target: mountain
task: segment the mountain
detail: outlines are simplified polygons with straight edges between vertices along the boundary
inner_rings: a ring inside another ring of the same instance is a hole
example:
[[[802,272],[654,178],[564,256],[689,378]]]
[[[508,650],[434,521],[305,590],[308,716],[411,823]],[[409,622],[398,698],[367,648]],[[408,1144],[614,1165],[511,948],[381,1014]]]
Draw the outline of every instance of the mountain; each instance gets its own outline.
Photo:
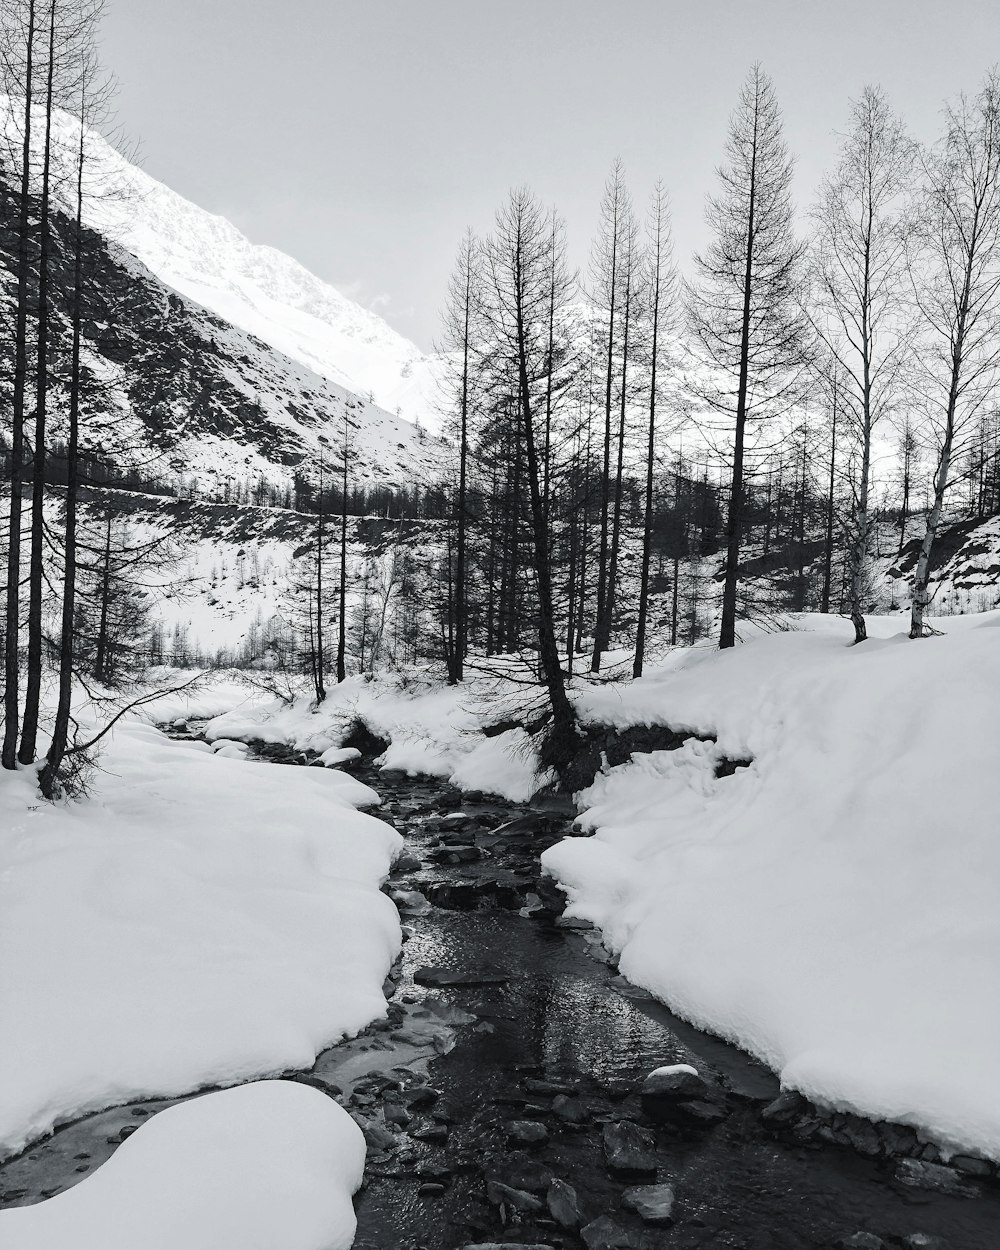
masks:
[[[114,464],[136,466],[147,479],[196,482],[201,492],[229,497],[233,489],[264,481],[282,489],[299,473],[316,479],[321,439],[335,456],[347,429],[351,447],[351,484],[395,488],[438,480],[447,448],[441,440],[368,398],[370,387],[352,380],[331,362],[335,343],[356,344],[347,364],[375,370],[381,342],[387,345],[384,375],[403,388],[402,369],[420,353],[376,317],[346,300],[281,253],[252,247],[231,225],[196,208],[129,165],[96,134],[88,131],[87,268],[83,307],[84,418],[81,442],[90,453]],[[71,223],[65,211],[53,217],[53,433],[58,438],[62,397],[58,380],[68,357]],[[16,198],[0,168],[0,301],[9,307],[14,298]],[[62,113],[55,124],[56,170],[79,142],[79,123]],[[323,341],[328,357],[321,370],[303,345],[321,322],[317,310],[336,320]],[[0,121],[8,143],[16,137],[17,117],[0,97]],[[71,180],[64,177],[56,184],[56,202],[65,205]],[[247,328],[254,308],[268,339]],[[295,310],[295,300],[314,311]],[[154,272],[141,253],[160,268]]]
[[[121,203],[102,203],[98,196],[89,204],[88,222],[125,247],[167,286],[300,363],[312,372],[362,396],[370,396],[383,409],[434,430],[439,426],[437,388],[438,358],[423,353],[375,313],[359,305],[276,248],[253,244],[228,220],[205,211],[123,159],[111,147],[95,137],[93,156],[103,169],[103,177],[120,189]]]

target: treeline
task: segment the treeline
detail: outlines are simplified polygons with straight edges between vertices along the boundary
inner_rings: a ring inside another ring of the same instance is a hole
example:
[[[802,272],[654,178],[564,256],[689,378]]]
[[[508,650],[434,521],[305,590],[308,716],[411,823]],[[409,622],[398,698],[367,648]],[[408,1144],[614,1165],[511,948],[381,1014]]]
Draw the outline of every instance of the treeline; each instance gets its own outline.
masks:
[[[461,244],[445,313],[454,437],[458,447],[446,573],[449,603],[446,648],[451,680],[461,681],[473,636],[506,651],[530,638],[551,710],[544,755],[559,771],[573,755],[576,729],[565,681],[582,660],[596,674],[611,647],[629,646],[639,676],[648,642],[654,556],[673,461],[681,445],[705,464],[720,514],[717,629],[720,647],[735,645],[738,620],[754,613],[754,576],[778,540],[773,526],[789,469],[796,484],[785,536],[795,549],[785,604],[850,614],[858,643],[866,638],[865,615],[874,601],[873,544],[889,486],[884,466],[887,445],[899,451],[900,548],[911,533],[919,544],[913,575],[909,635],[926,637],[932,553],[948,500],[985,513],[997,499],[997,417],[992,398],[1000,352],[1000,86],[992,73],[976,94],[947,106],[942,137],[932,146],[914,143],[879,88],[866,88],[852,105],[836,166],[823,181],[800,235],[792,197],[792,164],[772,83],[756,65],[739,91],[713,193],[705,204],[711,239],[682,282],[673,263],[667,191],[658,183],[641,222],[617,162],[606,185],[588,273],[581,279],[568,268],[564,221],[524,187],[511,192],[487,237],[467,233]],[[641,554],[623,604],[624,535],[630,523],[640,526]]]

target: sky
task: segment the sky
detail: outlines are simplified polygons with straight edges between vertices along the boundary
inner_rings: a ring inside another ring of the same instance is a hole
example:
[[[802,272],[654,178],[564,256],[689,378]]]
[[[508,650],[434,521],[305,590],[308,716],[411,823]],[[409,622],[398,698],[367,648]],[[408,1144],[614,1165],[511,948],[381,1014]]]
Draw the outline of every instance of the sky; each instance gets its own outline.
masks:
[[[961,91],[973,92],[1000,55],[1000,2],[994,0],[504,0],[109,0],[103,39],[105,61],[119,78],[118,119],[140,148],[145,171],[202,207],[231,219],[252,241],[281,248],[426,349],[434,345],[449,271],[466,226],[485,233],[510,186],[527,184],[568,222],[571,262],[585,271],[603,185],[613,158],[621,156],[637,206],[644,208],[654,181],[661,176],[671,195],[676,253],[682,272],[707,239],[703,213],[741,82],[756,59],[774,80],[796,166],[796,200],[805,211],[847,125],[850,100],[869,82],[881,84],[917,139],[932,140],[939,128],[941,103]]]

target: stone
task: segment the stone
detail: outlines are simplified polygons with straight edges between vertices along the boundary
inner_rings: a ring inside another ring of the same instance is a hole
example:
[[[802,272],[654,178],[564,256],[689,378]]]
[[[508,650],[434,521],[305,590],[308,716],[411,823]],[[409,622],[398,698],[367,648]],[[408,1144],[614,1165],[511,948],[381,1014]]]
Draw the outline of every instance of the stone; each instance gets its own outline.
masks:
[[[623,1120],[617,1123],[605,1124],[603,1130],[603,1142],[608,1168],[614,1172],[635,1175],[655,1175],[657,1164],[652,1135],[630,1120]]]
[[[918,1232],[904,1236],[901,1243],[904,1250],[949,1250],[949,1243],[944,1239],[935,1235]]]
[[[770,1124],[781,1127],[790,1125],[801,1117],[810,1108],[807,1100],[796,1090],[786,1089],[781,1091],[777,1098],[766,1106],[761,1112],[761,1116],[764,1121]]]
[[[421,967],[414,972],[413,979],[416,984],[433,987],[472,987],[507,984],[511,978],[503,974],[486,971],[476,972],[467,972],[439,967]]]
[[[446,1186],[438,1182],[424,1182],[418,1188],[417,1192],[419,1196],[428,1197],[438,1197],[442,1195],[446,1192]]]
[[[878,1236],[866,1231],[859,1231],[847,1237],[841,1238],[836,1242],[837,1250],[886,1250],[886,1243]]]
[[[585,1123],[589,1118],[589,1114],[583,1102],[577,1097],[560,1094],[554,1097],[552,1104],[552,1110],[556,1117],[567,1123],[579,1125]]]
[[[548,1139],[549,1135],[547,1130],[542,1124],[528,1120],[515,1120],[507,1123],[506,1130],[508,1140],[519,1145],[537,1145],[544,1144]]]
[[[447,1128],[444,1124],[440,1123],[439,1124],[431,1125],[412,1132],[410,1136],[416,1139],[432,1144],[443,1144],[447,1142],[449,1133]]]
[[[645,1223],[655,1225],[666,1225],[672,1221],[672,1211],[675,1200],[675,1190],[669,1183],[631,1188],[625,1191],[622,1197],[622,1204],[624,1208],[633,1212]]]
[[[693,1100],[676,1103],[676,1110],[685,1121],[693,1125],[706,1128],[712,1127],[726,1119],[727,1113],[725,1109],[716,1104],[700,1100]]]
[[[386,1102],[383,1107],[383,1115],[386,1122],[390,1124],[395,1124],[405,1128],[411,1123],[413,1118],[411,1113],[404,1107],[397,1103]]]
[[[898,1159],[895,1170],[895,1179],[900,1183],[909,1187],[929,1190],[959,1196],[974,1197],[979,1195],[979,1189],[970,1183],[957,1171],[947,1166],[911,1158]]]
[[[863,1155],[873,1158],[878,1156],[881,1151],[881,1141],[874,1124],[870,1121],[858,1116],[852,1115],[845,1117],[846,1122],[841,1131],[851,1147]]]
[[[440,1098],[440,1092],[431,1086],[421,1085],[402,1092],[401,1098],[404,1104],[408,1109],[415,1110],[430,1107]]]
[[[589,1250],[629,1250],[640,1245],[629,1231],[618,1224],[607,1215],[603,1215],[582,1228],[580,1232],[580,1237]]]
[[[891,1122],[882,1122],[877,1125],[877,1130],[882,1141],[884,1150],[886,1154],[897,1156],[907,1156],[917,1154],[919,1143],[915,1130],[908,1126],[896,1124]]]
[[[526,1243],[508,1242],[502,1243],[485,1242],[481,1243],[471,1243],[459,1248],[459,1250],[555,1250],[551,1243]]]
[[[562,1227],[568,1230],[574,1230],[579,1227],[582,1218],[576,1190],[569,1183],[557,1178],[551,1182],[546,1195],[546,1204],[553,1219]]]
[[[530,1094],[545,1096],[568,1095],[575,1093],[574,1087],[567,1083],[545,1079],[529,1078],[523,1081],[523,1088]]]
[[[357,1120],[365,1138],[366,1143],[372,1150],[383,1151],[398,1144],[394,1134],[374,1120],[368,1120],[358,1115]]]
[[[685,1100],[703,1098],[709,1093],[710,1088],[708,1084],[691,1065],[683,1064],[661,1066],[648,1074],[641,1087],[641,1098],[644,1112],[648,1114],[660,1109],[662,1104],[671,1104]]]
[[[422,866],[421,862],[415,855],[404,852],[396,858],[392,866],[392,871],[396,873],[411,873],[420,870]]]
[[[585,918],[560,915],[555,922],[557,927],[574,931],[589,931],[594,929],[593,923]]]
[[[545,1193],[553,1181],[552,1170],[521,1152],[512,1152],[503,1160],[494,1176],[487,1179],[494,1179],[513,1188],[524,1190],[534,1193]]]
[[[526,1191],[515,1188],[496,1180],[487,1180],[486,1185],[486,1194],[489,1201],[494,1205],[498,1206],[505,1205],[527,1215],[544,1211],[545,1205],[541,1199]]]
[[[992,1175],[992,1167],[988,1161],[978,1156],[960,1154],[952,1156],[949,1160],[949,1166],[969,1176],[986,1177]]]

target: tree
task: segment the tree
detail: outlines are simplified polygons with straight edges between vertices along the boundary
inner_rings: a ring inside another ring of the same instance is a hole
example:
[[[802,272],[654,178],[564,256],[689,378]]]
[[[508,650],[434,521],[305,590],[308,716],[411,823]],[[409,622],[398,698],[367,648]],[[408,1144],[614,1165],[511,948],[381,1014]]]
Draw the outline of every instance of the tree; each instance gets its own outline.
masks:
[[[851,128],[843,138],[837,170],[823,182],[812,214],[815,231],[810,260],[813,285],[812,324],[839,372],[842,383],[838,391],[840,425],[850,434],[853,499],[848,525],[848,605],[857,643],[867,638],[864,613],[873,522],[870,507],[873,435],[879,423],[896,407],[908,340],[904,295],[905,264],[910,223],[906,200],[912,165],[911,146],[902,123],[892,112],[881,89],[869,86],[852,106]]]
[[[688,289],[688,321],[696,351],[714,375],[699,392],[712,408],[732,419],[731,470],[720,647],[734,646],[744,505],[744,464],[748,426],[772,414],[792,397],[798,380],[796,369],[803,359],[805,328],[798,301],[802,251],[792,235],[791,162],[783,136],[781,118],[771,82],[758,63],[751,69],[732,117],[726,144],[726,162],[718,168],[719,192],[707,200],[706,219],[715,236],[705,253],[695,258],[699,281]]]
[[[549,309],[553,299],[560,313],[569,299],[570,283],[561,244],[562,237],[527,188],[515,189],[497,215],[495,228],[484,247],[486,283],[484,315],[499,377],[512,386],[516,398],[519,436],[523,443],[530,512],[531,560],[537,600],[537,631],[539,664],[551,711],[551,722],[541,752],[542,761],[563,778],[576,751],[576,721],[567,693],[556,640],[548,518],[539,448],[536,412],[540,398],[543,406],[548,370],[555,367],[548,337]],[[552,247],[560,248],[554,259]]]
[[[11,413],[10,499],[7,559],[4,652],[4,734],[1,763],[6,770],[16,768],[20,713],[20,590],[25,400],[27,372],[27,326],[30,265],[30,214],[32,179],[32,120],[37,22],[36,0],[16,1],[3,6],[3,42],[4,88],[12,95],[23,92],[21,162],[18,197],[17,250],[17,284],[15,318],[13,386]]]
[[[920,215],[920,253],[915,265],[915,292],[925,329],[917,352],[917,392],[923,408],[934,465],[932,502],[925,524],[913,580],[910,638],[924,637],[931,556],[954,461],[976,429],[979,414],[989,398],[1000,364],[1000,78],[993,70],[974,99],[962,96],[945,110],[946,132],[936,147],[922,156],[926,184]]]
[[[455,575],[453,596],[454,641],[448,655],[449,683],[454,684],[463,681],[468,629],[467,567],[468,475],[472,384],[475,365],[473,340],[475,311],[478,299],[480,244],[469,229],[463,238],[449,286],[445,314],[445,346],[450,364],[449,385],[453,395],[458,417],[458,481],[454,507],[456,535]]]
[[[676,271],[673,264],[669,209],[666,192],[661,182],[657,182],[653,194],[647,228],[649,237],[647,256],[648,271],[646,285],[649,302],[647,313],[650,325],[650,336],[648,362],[649,386],[644,511],[639,603],[633,676],[642,676],[649,603],[649,581],[653,531],[654,472],[656,443],[659,376],[658,368],[666,334],[671,326],[676,286]]]
[[[616,373],[616,352],[621,336],[622,303],[631,274],[637,234],[630,196],[624,182],[624,168],[620,159],[616,159],[606,183],[600,209],[601,228],[591,255],[592,299],[598,321],[604,376],[602,466],[600,480],[600,531],[597,575],[595,628],[591,672],[600,672],[602,654],[609,644],[612,607],[609,603],[611,542],[613,421]],[[623,374],[627,371],[627,340],[621,357]],[[623,376],[621,386],[623,404],[625,400]]]

